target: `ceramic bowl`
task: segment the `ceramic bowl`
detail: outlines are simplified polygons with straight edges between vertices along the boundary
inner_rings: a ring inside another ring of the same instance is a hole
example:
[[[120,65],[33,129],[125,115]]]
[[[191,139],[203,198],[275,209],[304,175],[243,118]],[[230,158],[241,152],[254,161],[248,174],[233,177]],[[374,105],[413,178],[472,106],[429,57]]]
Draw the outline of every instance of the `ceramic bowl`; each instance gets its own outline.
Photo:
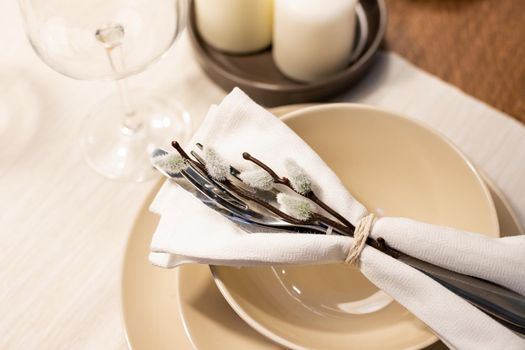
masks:
[[[305,108],[287,115],[282,119],[307,142],[340,177],[349,191],[371,211],[387,216],[403,216],[435,224],[445,225],[495,236],[499,231],[495,208],[487,187],[472,165],[451,143],[435,132],[420,124],[387,111],[362,105],[350,104],[330,104]],[[319,266],[229,268],[225,267],[212,267],[214,278],[222,294],[235,311],[256,330],[284,346],[293,349],[332,350],[365,349],[419,349],[432,343],[437,339],[421,321],[373,285],[355,268],[341,264]]]

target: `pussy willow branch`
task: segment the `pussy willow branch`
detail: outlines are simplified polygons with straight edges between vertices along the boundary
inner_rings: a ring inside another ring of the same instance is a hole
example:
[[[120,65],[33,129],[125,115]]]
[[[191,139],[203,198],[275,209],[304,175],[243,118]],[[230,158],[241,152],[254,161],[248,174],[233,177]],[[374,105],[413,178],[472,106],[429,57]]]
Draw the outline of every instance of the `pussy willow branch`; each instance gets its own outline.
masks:
[[[219,182],[235,193],[239,196],[258,204],[288,222],[294,224],[315,224],[320,221],[344,233],[349,236],[353,236],[354,230],[354,225],[347,226],[332,220],[323,215],[317,213],[313,213],[312,217],[305,221],[299,220],[287,214],[263,200],[259,198],[253,193],[233,184],[230,180],[226,179]],[[376,240],[368,237],[367,244],[391,256],[395,257],[400,254],[388,246],[383,238],[380,237]],[[244,155],[248,155],[251,161],[258,165],[269,173],[273,177],[275,182],[285,185],[293,190],[288,179],[279,177],[273,170],[263,163],[245,152],[242,156],[247,159]],[[187,161],[202,171],[206,175],[211,178],[204,164],[194,160],[185,152],[178,142],[173,141],[172,145],[179,154]],[[323,203],[326,206],[331,210],[336,213],[335,218],[340,215]],[[332,214],[328,209],[327,211]],[[294,190],[296,193],[300,194]]]
[[[304,222],[294,218],[290,216],[257,197],[254,194],[235,185],[230,181],[228,179],[220,181],[215,179],[212,181],[218,181],[232,191],[241,197],[252,201],[260,205],[289,222],[295,224],[303,224]],[[206,176],[211,177],[208,172],[204,165],[199,162],[192,159],[183,149],[178,142],[174,141],[172,145],[175,149],[184,159],[192,164],[202,171]]]
[[[266,164],[258,159],[252,156],[248,152],[244,152],[242,155],[244,159],[251,161],[269,174],[273,178],[274,182],[283,185],[287,187],[299,195],[300,195],[311,200],[343,223],[344,232],[348,232],[348,235],[353,237],[353,234],[355,230],[355,226],[352,224],[340,214],[317,197],[313,191],[311,190],[304,194],[297,192],[293,187],[289,179],[285,177],[281,177]],[[368,237],[365,243],[393,257],[399,256],[399,252],[389,247],[386,242],[381,236],[375,239]],[[329,220],[331,223],[324,221],[335,228],[342,225],[334,225],[333,221],[323,216],[321,216],[320,220]]]
[[[303,224],[315,224],[319,221],[322,221],[331,226],[341,231],[346,232],[348,231],[348,228],[330,219],[316,213],[312,214],[311,218],[305,221],[299,220],[287,214],[265,201],[259,198],[253,193],[235,185],[231,181],[227,180],[219,181],[231,190],[238,195],[248,200],[250,200],[260,205],[282,218],[282,219],[291,223],[300,225]]]
[[[311,190],[304,194],[297,192],[293,187],[289,179],[285,177],[281,177],[276,174],[271,168],[264,163],[258,159],[252,156],[247,152],[243,152],[243,158],[252,162],[259,167],[267,172],[273,179],[275,183],[281,184],[289,188],[296,193],[312,201],[318,205],[327,212],[336,218],[344,225],[353,232],[355,228],[349,221],[336,211],[324,202]]]
[[[258,197],[253,193],[233,184],[229,179],[221,180],[213,179],[218,182],[219,182],[233,192],[239,196],[254,202],[282,218],[284,220],[290,223],[299,225],[304,224],[315,224],[319,221],[325,222],[328,225],[333,227],[342,232],[347,232],[349,236],[352,234],[347,227],[326,217],[316,213],[313,213],[312,217],[305,221],[299,220],[285,213],[284,212]],[[200,169],[205,174],[210,177],[208,172],[204,165],[199,162],[192,159],[183,149],[178,142],[174,141],[172,145],[175,149],[184,159]]]
[[[204,166],[205,165],[202,165],[198,162],[192,159],[185,151],[176,140],[171,143],[172,146],[184,159],[200,169],[202,171],[207,172]]]

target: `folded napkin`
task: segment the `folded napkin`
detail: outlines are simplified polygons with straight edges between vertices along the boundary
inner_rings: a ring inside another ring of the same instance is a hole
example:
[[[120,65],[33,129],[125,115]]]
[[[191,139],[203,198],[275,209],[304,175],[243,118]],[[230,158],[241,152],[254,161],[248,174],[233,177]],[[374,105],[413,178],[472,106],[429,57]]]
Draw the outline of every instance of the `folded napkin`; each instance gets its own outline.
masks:
[[[151,210],[162,216],[151,244],[150,261],[156,265],[169,268],[186,263],[198,263],[235,266],[285,264],[315,264],[344,262],[354,242],[353,238],[344,236],[283,233],[248,233],[170,182],[166,182],[151,205]],[[235,167],[246,168],[247,162],[241,157],[242,151],[248,151],[271,167],[279,174],[286,174],[284,162],[287,158],[294,159],[309,174],[316,174],[314,179],[322,179],[322,184],[314,184],[318,196],[355,225],[368,214],[366,208],[353,198],[335,174],[305,142],[277,118],[254,102],[239,89],[235,89],[219,105],[211,108],[202,125],[192,139],[191,144],[200,143],[212,147]],[[525,349],[525,340],[419,271],[369,246],[365,246],[360,255],[359,268],[368,279],[403,305],[431,328],[449,347],[457,349]],[[372,238],[383,237],[391,247],[410,255],[451,270],[493,281],[525,296],[525,236],[491,238],[478,234],[427,224],[404,218],[382,217],[373,224],[370,234]]]

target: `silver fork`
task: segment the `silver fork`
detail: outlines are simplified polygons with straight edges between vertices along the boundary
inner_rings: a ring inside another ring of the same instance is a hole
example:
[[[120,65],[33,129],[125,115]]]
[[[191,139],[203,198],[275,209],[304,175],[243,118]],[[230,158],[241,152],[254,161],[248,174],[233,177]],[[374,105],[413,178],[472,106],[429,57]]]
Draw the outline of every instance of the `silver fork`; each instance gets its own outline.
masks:
[[[233,221],[238,222],[245,223],[245,221],[232,212],[231,208],[227,209],[219,203],[224,203],[224,199],[220,198],[207,190],[200,191],[199,186],[196,186],[180,173],[174,173],[168,172],[162,168],[152,164],[163,175],[174,182],[187,192],[195,197],[205,204],[205,205],[218,212],[222,215]],[[152,154],[152,158],[169,153],[161,149],[157,149]]]
[[[262,213],[246,202],[243,202],[242,207],[238,207],[237,204],[220,197],[228,192],[221,190],[225,187],[218,186],[216,182],[201,173],[197,168],[191,165],[180,173],[203,194],[212,200],[217,200],[223,208],[230,211],[229,219],[233,215],[237,219],[243,223],[292,232],[303,233],[316,233],[325,234],[328,228],[320,225],[310,225],[304,224],[300,225],[290,223],[268,213]]]

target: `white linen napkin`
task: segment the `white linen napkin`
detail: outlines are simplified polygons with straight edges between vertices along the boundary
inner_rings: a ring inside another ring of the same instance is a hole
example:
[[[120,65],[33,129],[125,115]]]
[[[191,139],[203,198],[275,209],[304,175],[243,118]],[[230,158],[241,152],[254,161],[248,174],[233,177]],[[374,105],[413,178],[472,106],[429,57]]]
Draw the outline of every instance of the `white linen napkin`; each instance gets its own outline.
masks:
[[[165,182],[150,209],[162,216],[151,244],[150,262],[161,267],[172,267],[185,263],[200,263],[222,265],[318,264],[344,261],[353,242],[352,238],[344,236],[272,233],[249,234],[170,182]],[[278,173],[285,174],[284,160],[291,157],[308,173],[322,179],[322,189],[315,192],[318,196],[355,225],[368,211],[350,195],[337,177],[310,147],[283,123],[236,88],[217,107],[213,107],[190,143],[200,142],[215,149],[234,166],[246,169],[246,162],[241,155],[246,150],[274,168]],[[360,255],[360,270],[366,277],[408,309],[429,326],[448,346],[458,349],[525,349],[525,340],[501,325],[482,312],[422,273],[367,245]],[[493,238],[449,228],[426,224],[403,218],[384,217],[377,220],[372,228],[371,238],[382,237],[394,248],[442,267],[492,281],[525,295],[525,236]]]

